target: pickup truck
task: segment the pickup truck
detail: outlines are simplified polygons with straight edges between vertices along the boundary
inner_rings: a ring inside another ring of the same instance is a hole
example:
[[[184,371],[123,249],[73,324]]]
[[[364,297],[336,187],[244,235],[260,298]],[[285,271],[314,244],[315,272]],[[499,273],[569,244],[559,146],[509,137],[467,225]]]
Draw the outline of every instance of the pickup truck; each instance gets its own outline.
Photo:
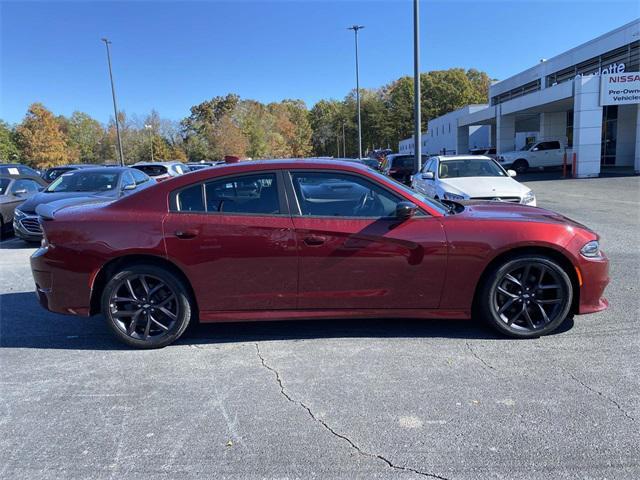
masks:
[[[525,173],[530,168],[536,168],[540,169],[548,167],[562,166],[565,149],[564,145],[557,140],[537,142],[526,146],[520,150],[502,153],[497,156],[497,160],[503,168],[510,168],[514,170],[519,174]]]

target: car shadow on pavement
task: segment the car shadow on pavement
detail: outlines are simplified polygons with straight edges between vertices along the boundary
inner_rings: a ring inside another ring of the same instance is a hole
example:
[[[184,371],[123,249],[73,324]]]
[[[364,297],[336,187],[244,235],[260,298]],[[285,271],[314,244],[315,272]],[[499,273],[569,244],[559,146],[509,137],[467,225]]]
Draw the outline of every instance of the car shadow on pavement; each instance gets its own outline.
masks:
[[[190,327],[174,345],[191,345],[330,338],[443,338],[502,340],[508,339],[495,333],[481,322],[465,320],[437,320],[389,319],[350,319],[334,320],[270,321],[231,323],[201,324]],[[101,315],[88,318],[55,314],[44,310],[39,304],[34,293],[7,293],[0,296],[0,348],[68,349],[79,350],[125,350],[130,349],[118,341],[110,331]],[[565,332],[573,328],[573,320],[568,320],[554,334]]]

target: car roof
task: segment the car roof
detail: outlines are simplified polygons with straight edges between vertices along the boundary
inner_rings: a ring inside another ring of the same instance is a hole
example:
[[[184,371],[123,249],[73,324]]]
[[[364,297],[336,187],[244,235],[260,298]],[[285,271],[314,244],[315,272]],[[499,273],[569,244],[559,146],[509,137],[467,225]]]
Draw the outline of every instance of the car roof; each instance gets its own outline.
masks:
[[[179,164],[184,165],[184,163],[180,161],[176,160],[174,161],[150,162],[138,162],[134,164],[130,165],[131,167],[140,166],[153,166],[158,165],[167,166],[175,164]]]
[[[91,171],[93,173],[112,173],[116,172],[117,173],[132,170],[128,167],[111,167],[97,166],[92,168],[82,169],[83,173],[87,171]],[[75,173],[77,172],[71,171],[70,173]]]
[[[440,161],[459,160],[492,160],[490,157],[482,155],[450,155],[448,156],[436,156]]]
[[[87,168],[98,168],[102,166],[100,165],[84,164],[70,164],[66,165],[60,165],[48,168],[47,170],[61,169],[68,168],[72,169]]]

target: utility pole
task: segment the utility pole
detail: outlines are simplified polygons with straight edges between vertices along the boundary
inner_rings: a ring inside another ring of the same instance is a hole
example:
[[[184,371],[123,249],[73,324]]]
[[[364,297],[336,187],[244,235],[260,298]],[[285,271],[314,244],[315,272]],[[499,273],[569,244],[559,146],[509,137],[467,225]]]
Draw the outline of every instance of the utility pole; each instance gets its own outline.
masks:
[[[359,83],[359,67],[358,44],[358,31],[366,27],[359,25],[353,25],[347,29],[353,30],[355,35],[355,50],[356,72],[356,97],[357,109],[358,131],[358,158],[362,158],[362,141],[361,118],[360,98]]]
[[[152,125],[145,124],[144,128],[150,131],[150,141],[151,157],[151,161],[154,162],[153,140],[153,136]]]
[[[421,100],[420,71],[420,57],[419,42],[420,38],[419,31],[419,0],[413,0],[414,29],[414,120],[415,124],[414,129],[414,147],[416,172],[420,172],[422,166],[421,163],[422,158],[421,149]]]
[[[121,166],[124,166],[124,159],[122,146],[119,125],[117,104],[112,72],[109,44],[110,46],[111,42],[106,38],[100,39],[105,43],[107,54],[109,73],[111,85],[112,94],[114,110],[114,118],[115,122],[119,157]]]

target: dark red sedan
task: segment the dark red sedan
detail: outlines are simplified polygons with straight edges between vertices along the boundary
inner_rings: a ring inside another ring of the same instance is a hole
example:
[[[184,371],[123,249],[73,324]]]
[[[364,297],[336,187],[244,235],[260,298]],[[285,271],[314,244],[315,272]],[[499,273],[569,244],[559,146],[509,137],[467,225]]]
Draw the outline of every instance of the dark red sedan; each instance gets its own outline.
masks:
[[[162,347],[176,340],[196,316],[201,322],[356,317],[470,318],[473,312],[504,334],[517,337],[535,337],[554,331],[569,315],[596,312],[608,306],[602,295],[608,280],[608,261],[599,246],[597,234],[570,219],[544,209],[499,202],[442,203],[427,198],[370,169],[351,162],[275,160],[218,166],[177,177],[109,204],[77,206],[43,214],[44,245],[32,255],[31,263],[40,303],[53,312],[87,316],[102,312],[112,330],[123,342],[136,347]]]

